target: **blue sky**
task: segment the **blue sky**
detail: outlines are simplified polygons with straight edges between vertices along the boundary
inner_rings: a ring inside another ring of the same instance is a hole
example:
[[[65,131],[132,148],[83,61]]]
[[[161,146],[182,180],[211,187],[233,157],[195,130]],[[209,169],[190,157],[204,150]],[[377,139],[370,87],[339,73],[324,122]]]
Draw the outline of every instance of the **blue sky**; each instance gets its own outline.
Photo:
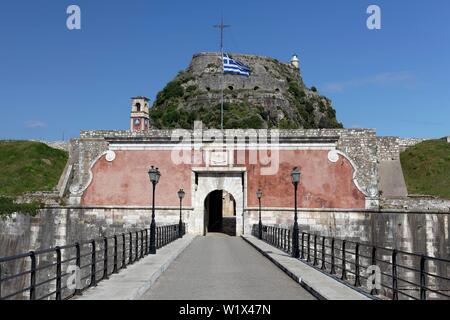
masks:
[[[153,100],[157,92],[181,70],[187,67],[193,54],[202,51],[217,51],[219,45],[218,30],[211,27],[220,20],[221,11],[232,28],[225,31],[226,51],[270,56],[287,62],[295,51],[300,57],[303,78],[308,86],[316,86],[321,93],[332,99],[339,119],[347,127],[376,128],[379,135],[392,135],[422,137],[442,137],[450,134],[450,0],[405,0],[387,1],[375,0],[255,1],[216,1],[131,0],[127,1],[85,0],[43,0],[37,1],[1,0],[0,12],[0,138],[57,140],[79,136],[79,130],[100,129],[129,129],[129,97],[144,94]],[[71,4],[80,5],[82,12],[82,31],[69,31],[66,27],[66,9]],[[382,12],[382,29],[374,32],[366,28],[367,8],[370,4],[380,5]]]

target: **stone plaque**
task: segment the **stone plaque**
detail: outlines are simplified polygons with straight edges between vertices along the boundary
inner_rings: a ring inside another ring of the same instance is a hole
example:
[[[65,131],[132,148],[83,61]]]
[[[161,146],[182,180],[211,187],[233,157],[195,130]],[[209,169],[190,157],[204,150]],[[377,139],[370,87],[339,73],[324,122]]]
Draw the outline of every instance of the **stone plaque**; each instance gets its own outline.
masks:
[[[228,153],[225,151],[211,151],[210,154],[210,166],[227,166],[228,164]]]

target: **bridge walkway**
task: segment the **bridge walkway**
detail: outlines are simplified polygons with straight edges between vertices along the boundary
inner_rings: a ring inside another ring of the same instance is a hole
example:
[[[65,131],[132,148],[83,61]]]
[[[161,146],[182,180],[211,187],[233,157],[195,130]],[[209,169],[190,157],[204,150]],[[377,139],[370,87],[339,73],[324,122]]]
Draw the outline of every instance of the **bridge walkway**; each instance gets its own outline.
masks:
[[[173,262],[141,299],[146,300],[251,300],[312,300],[314,297],[267,259],[242,239],[238,237],[232,237],[222,234],[210,234],[205,237],[197,237]]]

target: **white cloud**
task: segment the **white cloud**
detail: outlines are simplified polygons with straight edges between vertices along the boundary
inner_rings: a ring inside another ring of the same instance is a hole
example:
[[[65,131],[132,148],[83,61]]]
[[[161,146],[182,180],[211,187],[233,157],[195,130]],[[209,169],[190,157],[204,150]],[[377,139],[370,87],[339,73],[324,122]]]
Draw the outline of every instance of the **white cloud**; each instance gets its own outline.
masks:
[[[387,72],[370,76],[363,78],[357,78],[349,80],[325,83],[324,91],[331,92],[342,92],[348,89],[365,86],[386,86],[403,87],[410,88],[416,85],[416,80],[414,76],[408,72]]]
[[[41,121],[35,120],[30,120],[25,123],[26,128],[33,129],[38,129],[47,127],[47,124]]]

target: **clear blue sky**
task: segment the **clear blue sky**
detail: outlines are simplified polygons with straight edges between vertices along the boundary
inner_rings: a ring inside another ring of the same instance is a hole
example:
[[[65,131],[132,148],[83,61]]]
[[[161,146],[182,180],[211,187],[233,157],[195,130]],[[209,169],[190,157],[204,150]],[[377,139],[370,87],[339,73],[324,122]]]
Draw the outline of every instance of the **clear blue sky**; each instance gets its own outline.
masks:
[[[83,0],[27,0],[1,0],[0,13],[0,138],[57,140],[66,137],[77,137],[80,130],[99,129],[129,129],[129,97],[137,95],[147,95],[153,100],[157,92],[181,70],[187,67],[194,52],[217,51],[219,44],[218,31],[212,28],[223,11],[226,22],[234,26],[226,31],[226,51],[266,55],[286,62],[294,52],[299,54],[303,77],[308,86],[316,86],[321,93],[332,99],[339,119],[347,127],[377,128],[379,135],[442,137],[450,133],[450,1],[446,0],[371,0],[340,0],[217,1],[131,0],[127,1]],[[66,9],[71,4],[80,5],[82,12],[82,31],[69,31],[66,27]],[[372,3],[382,8],[382,31],[369,31],[366,26],[366,9]]]

